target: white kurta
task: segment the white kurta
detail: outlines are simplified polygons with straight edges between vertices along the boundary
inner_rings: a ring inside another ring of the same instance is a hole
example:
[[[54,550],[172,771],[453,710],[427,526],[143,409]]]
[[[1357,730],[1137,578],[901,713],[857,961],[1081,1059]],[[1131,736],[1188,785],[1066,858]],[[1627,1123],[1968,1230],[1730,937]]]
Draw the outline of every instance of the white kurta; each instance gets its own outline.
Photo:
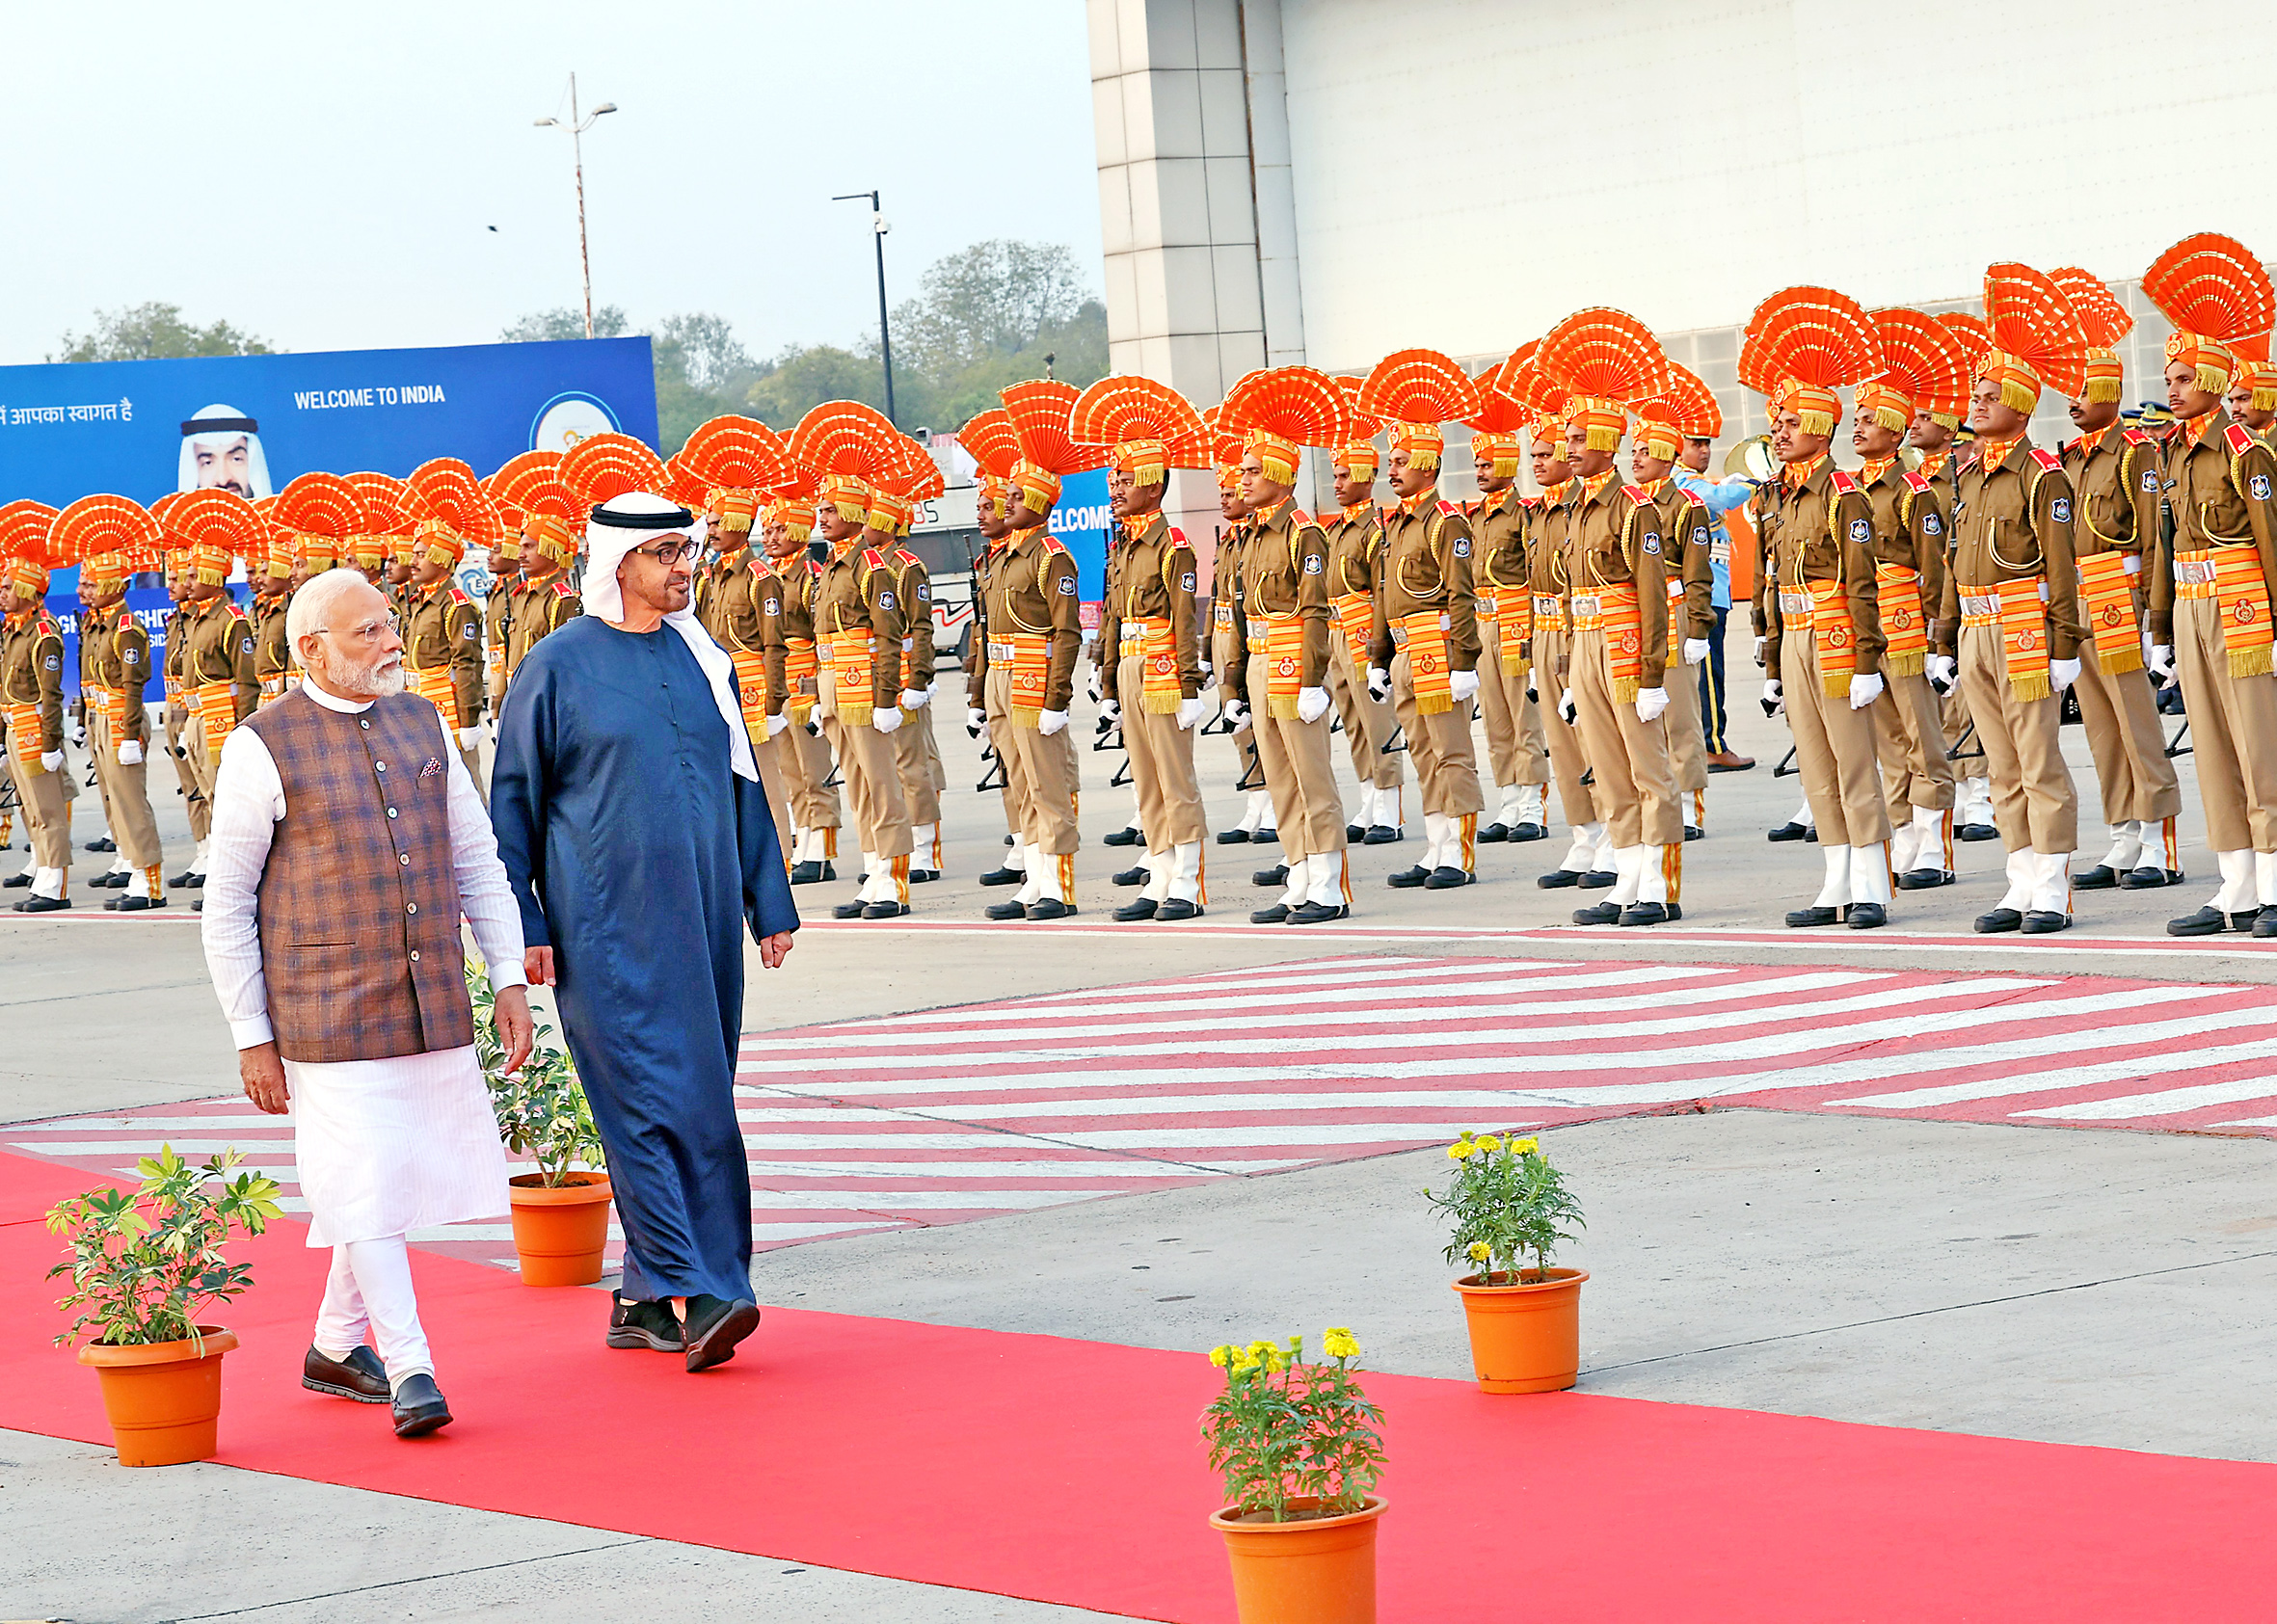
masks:
[[[308,1245],[321,1246],[397,1236],[432,1226],[498,1216],[507,1210],[507,1166],[473,1047],[406,1056],[331,1063],[283,1062],[295,1131],[297,1173],[310,1214]],[[273,1039],[258,937],[256,892],[285,803],[276,764],[256,732],[239,727],[224,745],[216,785],[201,930],[207,964],[239,1049]],[[463,910],[497,990],[524,984],[520,918],[478,794],[445,732],[453,866]],[[308,683],[300,690],[326,708],[352,714],[366,709]]]

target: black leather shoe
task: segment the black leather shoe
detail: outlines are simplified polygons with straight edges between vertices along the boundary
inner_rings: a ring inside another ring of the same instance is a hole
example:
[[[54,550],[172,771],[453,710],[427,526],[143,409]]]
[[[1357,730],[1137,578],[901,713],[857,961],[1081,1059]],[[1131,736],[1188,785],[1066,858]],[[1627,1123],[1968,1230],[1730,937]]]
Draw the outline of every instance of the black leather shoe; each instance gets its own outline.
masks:
[[[1785,917],[1785,924],[1791,928],[1808,928],[1830,925],[1838,922],[1841,913],[1836,907],[1813,905],[1808,907],[1788,912]]]
[[[1112,911],[1111,918],[1119,922],[1135,922],[1153,918],[1158,911],[1158,904],[1154,899],[1143,896]]]
[[[1149,872],[1142,865],[1134,866],[1114,873],[1111,878],[1112,883],[1118,887],[1130,888],[1143,886],[1150,876]]]
[[[200,898],[191,902],[191,906],[194,913],[202,914],[202,905],[203,899]]]
[[[167,906],[167,899],[162,896],[155,899],[127,896],[107,900],[103,906],[106,911],[123,912],[144,911]]]
[[[2071,884],[2075,890],[2096,890],[2112,889],[2118,884],[2118,874],[2106,865],[2099,864],[2071,877]]]
[[[1354,823],[1346,825],[1346,835],[1348,843],[1359,843],[1365,839],[1366,831],[1364,826]]]
[[[2229,918],[2231,931],[2241,933],[2249,932],[2258,922],[2260,918],[2270,911],[2262,907],[2230,914]]]
[[[1477,843],[1499,843],[1507,841],[1510,838],[1510,828],[1501,822],[1496,822],[1480,829],[1475,838]]]
[[[1268,828],[1256,831],[1250,838],[1251,843],[1262,845],[1278,845],[1277,829]]]
[[[1999,839],[1996,826],[1989,824],[1966,824],[1956,830],[1957,839],[1970,842]]]
[[[1139,831],[1129,825],[1104,836],[1102,844],[1118,847],[1133,846],[1138,844],[1141,838]]]
[[[620,1291],[612,1291],[613,1305],[605,1342],[610,1348],[651,1350],[676,1353],[684,1352],[683,1329],[668,1301],[627,1300]]]
[[[1704,830],[1695,825],[1685,825],[1682,839],[1687,842],[1704,838]]]
[[[71,906],[67,900],[38,895],[34,895],[15,905],[15,911],[30,914],[67,910]]]
[[[833,909],[833,917],[842,919],[861,918],[868,904],[859,899],[850,902],[838,905]]]
[[[1578,881],[1579,888],[1585,890],[1604,890],[1612,888],[1618,881],[1619,877],[1615,871],[1601,870],[1590,870],[1581,875]]]
[[[2121,889],[2158,889],[2168,884],[2167,871],[2157,865],[2144,865],[2129,870],[2118,877],[2118,884]]]
[[[1252,839],[1251,833],[1246,829],[1235,828],[1219,832],[1215,838],[1218,844],[1249,843]]]
[[[1016,900],[1012,900],[990,905],[985,911],[985,917],[992,920],[1005,921],[1025,919],[1028,916],[1026,905]]]
[[[1852,929],[1864,929],[1881,927],[1888,922],[1885,905],[1867,902],[1853,903],[1846,911],[1844,922]]]
[[[1770,830],[1767,837],[1772,842],[1791,842],[1805,840],[1811,832],[1809,826],[1789,821]]]
[[[96,877],[91,884],[98,888],[123,890],[126,886],[130,876],[124,871],[114,871]]]
[[[1548,832],[1544,825],[1523,822],[1513,826],[1510,831],[1509,839],[1514,844],[1543,839],[1547,838]]]
[[[13,889],[18,888],[28,888],[32,883],[33,876],[28,873],[19,873],[0,881],[0,888]]]
[[[830,865],[818,861],[808,861],[793,865],[789,882],[794,886],[817,883],[835,878],[835,870]]]
[[[1252,872],[1252,884],[1258,887],[1283,887],[1287,881],[1288,869],[1286,865],[1276,865],[1270,868]]]
[[[863,908],[861,916],[866,920],[891,919],[906,916],[913,912],[911,907],[897,900],[869,903]]]
[[[1620,922],[1623,911],[1621,906],[1608,901],[1574,911],[1571,917],[1574,923],[1580,925],[1614,925]]]
[[[754,1301],[747,1299],[728,1300],[706,1294],[695,1294],[686,1299],[686,1320],[683,1332],[686,1370],[693,1373],[723,1363],[732,1358],[736,1344],[749,1337],[761,1322],[761,1311]]]
[[[103,838],[86,843],[82,850],[92,853],[115,853],[117,848],[114,840],[108,838]]]
[[[1158,905],[1154,918],[1159,922],[1170,922],[1188,919],[1203,916],[1206,911],[1190,900],[1179,898],[1169,898]]]
[[[1079,911],[1077,907],[1066,903],[1058,898],[1045,897],[1028,905],[1025,917],[1031,921],[1044,921],[1076,916]]]
[[[1578,885],[1582,877],[1580,871],[1562,868],[1540,875],[1536,882],[1539,888],[1547,890],[1571,889]]]
[[[302,1384],[307,1390],[368,1404],[388,1403],[392,1395],[383,1365],[371,1347],[359,1344],[344,1360],[335,1361],[311,1346],[305,1355]]]
[[[2008,908],[1996,908],[1987,914],[1979,917],[1973,921],[1973,928],[1977,933],[1993,934],[2019,931],[2023,923],[2023,916],[2020,911]]]
[[[2208,904],[2187,916],[2170,919],[2165,928],[2168,935],[2178,937],[2209,936],[2223,933],[2228,927],[2228,917],[2218,908]]]
[[[1395,826],[1381,825],[1375,825],[1368,828],[1362,843],[1372,845],[1397,842],[1405,839],[1402,831]]]
[[[1957,877],[1954,873],[1932,867],[1924,867],[1907,871],[1897,877],[1896,886],[1900,891],[1915,891],[1934,889],[1954,883]]]
[[[937,882],[941,877],[941,869],[912,867],[908,876],[909,883],[914,884]]]
[[[1006,867],[1000,867],[983,873],[978,878],[978,883],[985,887],[997,887],[1021,884],[1026,880],[1025,870]]]
[[[2063,930],[2070,926],[2071,920],[2069,914],[2049,911],[2031,911],[2024,915],[2021,926],[2022,934],[2045,934]]]
[[[1433,869],[1423,882],[1425,889],[1438,890],[1457,889],[1473,883],[1474,876],[1461,868],[1451,865],[1442,865]]]
[[[1386,884],[1395,889],[1411,889],[1425,886],[1431,872],[1419,864],[1407,869],[1393,872],[1386,877]]]
[[[1285,922],[1296,926],[1342,919],[1349,917],[1349,908],[1342,903],[1328,904],[1307,901],[1289,913]]]
[[[1277,902],[1268,907],[1255,911],[1250,915],[1250,922],[1254,924],[1283,924],[1289,918],[1291,911],[1286,904]]]
[[[195,883],[202,884],[202,877],[196,874],[194,870],[186,870],[181,874],[169,878],[167,882],[169,889],[183,889],[191,886]]]
[[[1674,918],[1680,918],[1680,913],[1664,904],[1640,902],[1624,908],[1619,916],[1618,922],[1621,926],[1646,926],[1668,922]]]
[[[2250,934],[2257,939],[2277,938],[2277,909],[2264,909],[2252,925]]]
[[[420,1371],[408,1377],[392,1395],[393,1429],[398,1437],[408,1439],[431,1433],[449,1424],[453,1418],[433,1377]]]

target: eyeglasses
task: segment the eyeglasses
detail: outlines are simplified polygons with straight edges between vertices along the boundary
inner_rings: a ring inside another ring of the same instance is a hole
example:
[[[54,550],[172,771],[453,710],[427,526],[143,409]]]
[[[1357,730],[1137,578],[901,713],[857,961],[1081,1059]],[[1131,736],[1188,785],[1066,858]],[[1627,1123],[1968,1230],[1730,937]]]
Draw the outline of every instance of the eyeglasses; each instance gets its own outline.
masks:
[[[667,541],[653,547],[633,548],[634,554],[653,559],[668,569],[683,559],[694,559],[701,551],[699,545],[692,540],[675,542]]]
[[[342,629],[336,634],[368,644],[377,643],[385,634],[400,634],[401,623],[397,616],[390,614],[380,620],[371,622],[356,627]],[[333,628],[320,626],[310,629],[318,633],[331,632]]]

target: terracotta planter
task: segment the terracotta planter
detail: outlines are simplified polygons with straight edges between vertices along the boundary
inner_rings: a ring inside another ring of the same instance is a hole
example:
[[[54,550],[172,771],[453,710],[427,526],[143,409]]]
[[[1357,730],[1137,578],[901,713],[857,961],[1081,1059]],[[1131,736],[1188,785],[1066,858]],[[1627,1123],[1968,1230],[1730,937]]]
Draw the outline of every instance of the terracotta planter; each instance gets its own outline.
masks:
[[[592,1285],[603,1276],[612,1189],[605,1173],[571,1172],[561,1187],[543,1187],[540,1175],[530,1174],[510,1178],[511,1219],[522,1284],[533,1288]]]
[[[117,1346],[91,1344],[78,1349],[78,1361],[95,1369],[121,1465],[131,1467],[164,1466],[205,1459],[216,1451],[223,1355],[239,1345],[232,1331],[200,1325],[201,1340]]]
[[[1224,1536],[1241,1624],[1376,1624],[1376,1526],[1387,1504],[1381,1496],[1369,1496],[1360,1511],[1338,1516],[1274,1523],[1258,1514],[1246,1516],[1230,1505],[1212,1515],[1210,1524]],[[1291,1510],[1310,1510],[1319,1502],[1302,1498],[1289,1503]]]
[[[1589,1277],[1586,1271],[1550,1267],[1547,1281],[1525,1284],[1482,1285],[1476,1274],[1454,1283],[1464,1303],[1477,1379],[1483,1391],[1492,1394],[1524,1394],[1565,1390],[1576,1385],[1578,1367],[1580,1287]]]

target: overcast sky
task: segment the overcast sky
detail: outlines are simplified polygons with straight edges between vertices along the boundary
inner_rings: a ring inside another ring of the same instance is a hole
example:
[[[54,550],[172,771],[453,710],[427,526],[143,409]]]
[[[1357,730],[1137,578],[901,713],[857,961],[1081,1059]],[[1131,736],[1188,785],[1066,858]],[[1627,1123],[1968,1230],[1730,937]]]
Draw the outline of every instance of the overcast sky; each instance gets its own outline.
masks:
[[[696,309],[725,314],[755,357],[791,342],[850,341],[876,322],[867,203],[831,203],[832,193],[884,190],[890,292],[897,303],[939,255],[997,235],[1066,243],[1095,289],[1101,247],[1084,12],[1077,0],[748,0],[742,4],[391,0],[357,8],[241,0],[206,6],[113,3],[10,9],[9,159],[0,169],[0,363],[39,361],[100,307],[167,300],[199,324],[223,319],[297,351],[489,341],[522,313],[580,302],[571,140],[532,120],[561,112],[573,68],[583,104],[618,103],[584,138],[595,303],[623,306],[636,327]]]

